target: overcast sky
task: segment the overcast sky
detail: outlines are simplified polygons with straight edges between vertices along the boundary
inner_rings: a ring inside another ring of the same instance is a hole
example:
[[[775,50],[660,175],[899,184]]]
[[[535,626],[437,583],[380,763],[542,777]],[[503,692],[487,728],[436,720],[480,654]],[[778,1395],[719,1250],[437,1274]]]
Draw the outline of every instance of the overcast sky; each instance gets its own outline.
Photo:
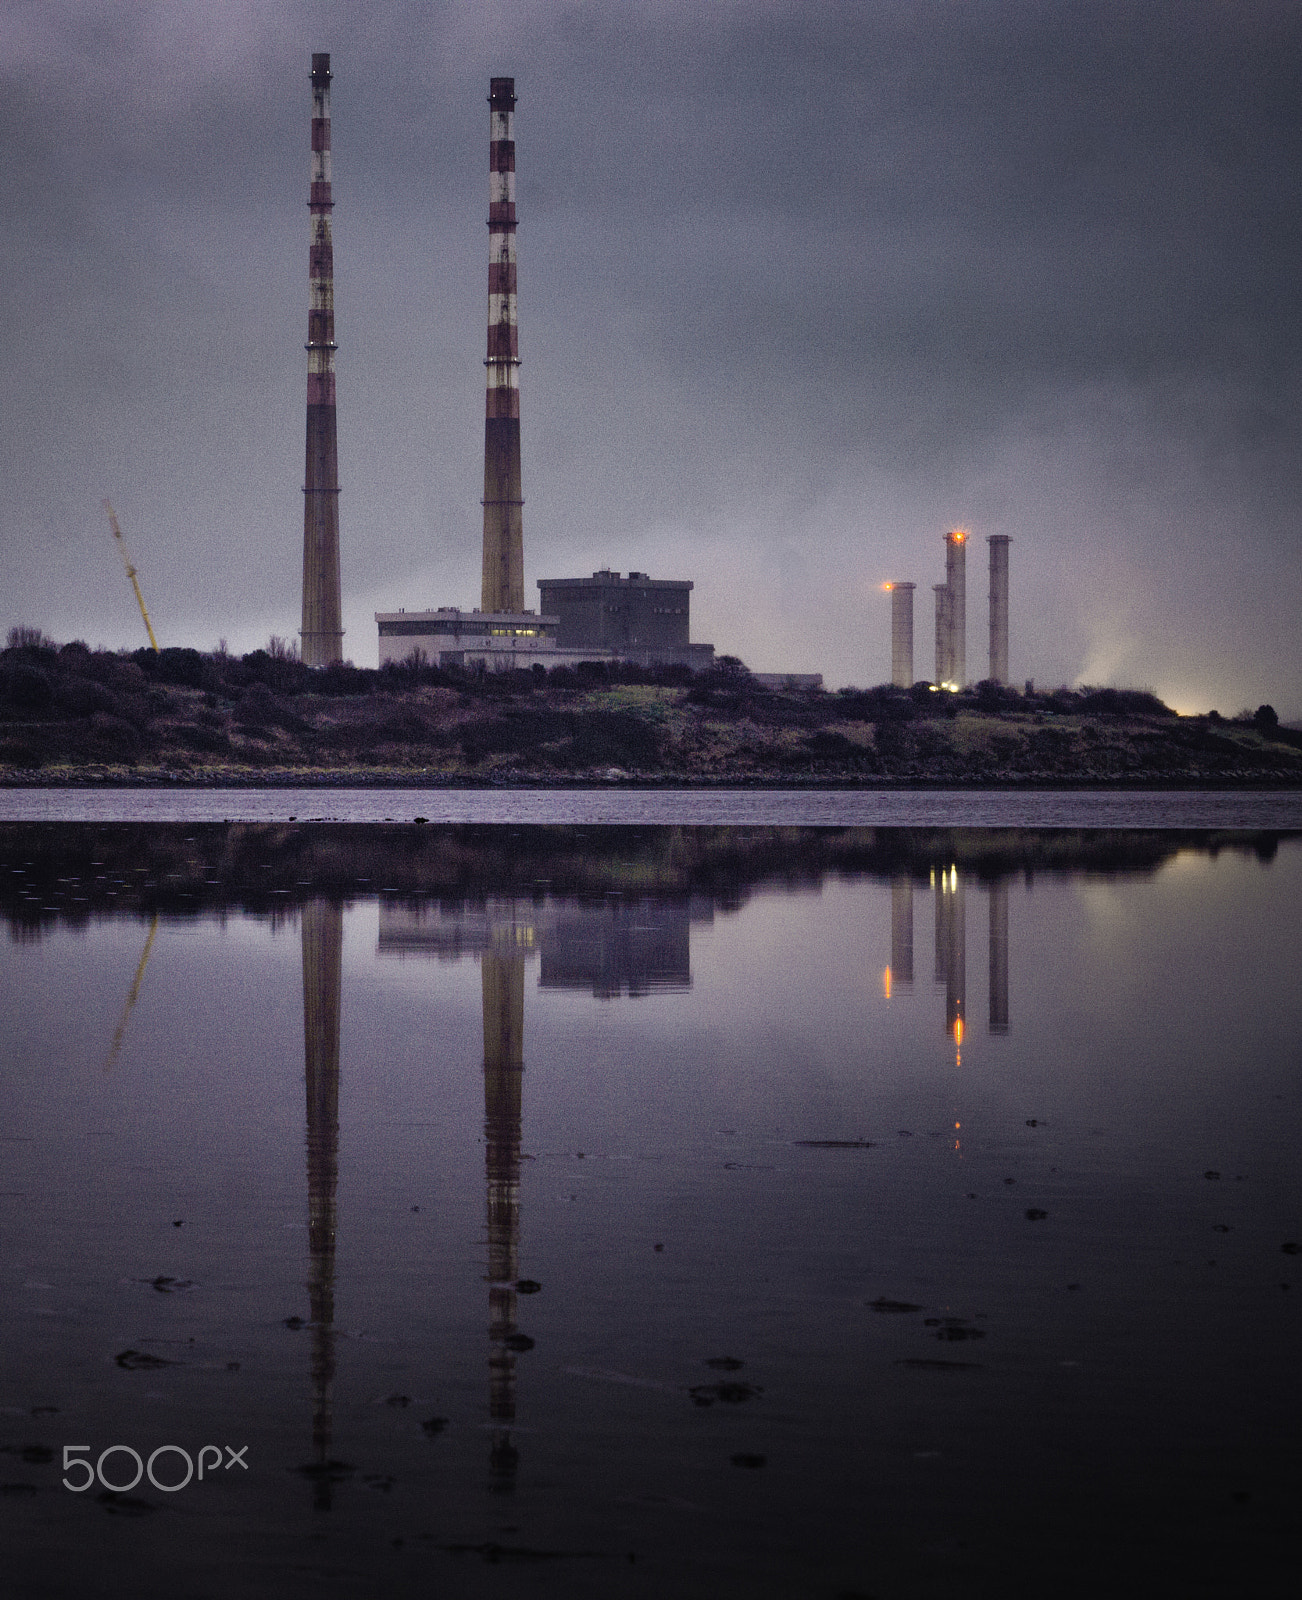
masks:
[[[821,671],[830,687],[890,677],[888,579],[916,581],[916,672],[931,675],[933,584],[943,579],[945,529],[969,527],[968,675],[986,667],[986,534],[1012,535],[1011,672],[1016,681],[1144,684],[1185,710],[1274,704],[1283,717],[1302,716],[1302,316],[1297,289],[1302,252],[1302,5],[1296,3],[733,0],[448,1],[0,0],[0,622],[133,649],[145,636],[100,506],[115,503],[161,642],[247,650],[300,626],[311,52],[331,51],[342,562],[347,655],[376,664],[375,610],[479,603],[490,75],[515,76],[526,585],[606,567],[694,580],[692,634],[762,670]]]

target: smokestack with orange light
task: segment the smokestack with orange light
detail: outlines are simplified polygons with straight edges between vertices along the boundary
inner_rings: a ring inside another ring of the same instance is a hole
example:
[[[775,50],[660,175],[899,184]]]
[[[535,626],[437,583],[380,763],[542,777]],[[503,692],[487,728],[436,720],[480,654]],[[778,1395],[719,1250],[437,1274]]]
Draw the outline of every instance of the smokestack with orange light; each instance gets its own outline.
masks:
[[[956,528],[946,533],[946,588],[948,592],[946,603],[948,640],[947,650],[949,671],[945,681],[954,688],[961,689],[966,685],[965,563],[968,534],[966,529]]]
[[[1009,604],[1009,552],[1010,536],[994,535],[987,538],[989,551],[989,679],[1000,684],[1008,684]]]
[[[309,310],[301,654],[308,666],[325,666],[342,659],[342,623],[339,540],[333,282],[330,86],[331,77],[329,53],[313,53],[311,75],[312,92],[310,210],[310,293]]]
[[[911,582],[889,582],[883,586],[892,597],[892,684],[897,687],[910,688],[913,682],[913,604],[915,584]]]
[[[519,373],[516,288],[515,144],[513,124],[514,78],[490,79],[490,139],[489,270],[483,518],[483,556],[481,606],[484,612],[522,613],[524,605]]]

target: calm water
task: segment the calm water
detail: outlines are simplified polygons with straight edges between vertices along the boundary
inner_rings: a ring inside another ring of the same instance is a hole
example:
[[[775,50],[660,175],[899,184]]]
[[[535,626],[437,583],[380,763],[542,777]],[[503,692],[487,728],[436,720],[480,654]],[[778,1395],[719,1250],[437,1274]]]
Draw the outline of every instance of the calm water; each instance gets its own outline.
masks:
[[[1157,828],[1302,829],[1302,790],[1226,791],[733,790],[613,789],[550,790],[364,789],[57,789],[0,789],[0,822],[238,822],[328,821],[362,823],[425,821],[442,824],[543,825],[931,827],[1036,828]]]
[[[8,1593],[29,1596],[876,1596],[1271,1592],[1271,1557],[1292,1549],[1297,1500],[1302,1106],[1301,839],[1276,832],[442,826],[424,826],[154,825],[0,826],[5,1108],[0,1144],[0,1537]]]

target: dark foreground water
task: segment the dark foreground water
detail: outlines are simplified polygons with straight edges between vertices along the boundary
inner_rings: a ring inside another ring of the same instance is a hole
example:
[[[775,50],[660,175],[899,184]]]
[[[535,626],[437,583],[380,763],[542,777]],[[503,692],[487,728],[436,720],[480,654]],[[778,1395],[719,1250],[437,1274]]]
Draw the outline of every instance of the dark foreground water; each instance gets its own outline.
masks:
[[[1302,1203],[1302,843],[1292,834],[798,829],[132,826],[0,827],[4,1110],[0,1152],[0,1593],[27,1596],[856,1596],[1292,1594],[1274,1559],[1293,1554],[1298,1497]]]

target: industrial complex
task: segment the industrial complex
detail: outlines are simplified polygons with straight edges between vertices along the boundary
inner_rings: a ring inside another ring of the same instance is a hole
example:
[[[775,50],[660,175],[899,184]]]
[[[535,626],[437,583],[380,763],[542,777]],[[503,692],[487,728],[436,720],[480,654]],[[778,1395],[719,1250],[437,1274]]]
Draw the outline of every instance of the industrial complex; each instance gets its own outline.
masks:
[[[588,577],[538,579],[539,610],[525,608],[516,245],[514,78],[493,77],[490,83],[488,322],[487,326],[481,591],[479,607],[443,606],[376,612],[379,666],[413,661],[494,670],[620,660],[648,667],[670,665],[702,670],[714,665],[714,645],[690,641],[690,581],[600,569]],[[323,667],[342,659],[334,340],[330,100],[330,56],[312,55],[311,218],[301,654],[306,665]],[[956,690],[966,686],[966,529],[945,533],[945,583],[935,585],[935,688]],[[1008,679],[1008,535],[989,537],[989,679],[1004,685]],[[892,683],[912,688],[914,677],[913,581],[886,583],[891,596]],[[762,674],[773,684],[821,686],[821,674]]]
[[[966,529],[954,528],[945,534],[946,583],[935,585],[935,668],[931,686],[951,691],[964,688],[968,682],[966,663],[966,550],[970,535]],[[1008,684],[1009,570],[1009,535],[994,535],[987,538],[989,549],[989,663],[986,677],[995,684]],[[892,684],[907,689],[915,683],[913,599],[916,586],[913,582],[891,581],[882,586],[891,596]]]
[[[713,662],[713,645],[689,644],[689,580],[652,580],[646,573],[603,570],[588,578],[539,580],[540,611],[525,610],[517,293],[514,110],[516,103],[513,78],[494,77],[490,84],[488,329],[487,333],[481,605],[470,612],[456,607],[376,613],[380,665],[414,659],[441,665],[479,666],[491,670],[619,659],[646,665],[680,664],[703,669]]]

